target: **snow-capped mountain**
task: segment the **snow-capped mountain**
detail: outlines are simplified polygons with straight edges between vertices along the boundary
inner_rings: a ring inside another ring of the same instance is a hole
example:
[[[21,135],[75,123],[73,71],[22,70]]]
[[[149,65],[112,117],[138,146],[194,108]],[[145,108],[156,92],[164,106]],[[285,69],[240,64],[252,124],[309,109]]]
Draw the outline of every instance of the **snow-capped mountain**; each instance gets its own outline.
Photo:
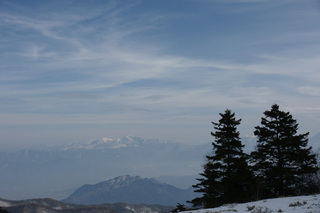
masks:
[[[91,185],[86,184],[79,188],[66,199],[63,201],[68,203],[83,204],[91,204],[114,203],[122,202],[132,204],[138,204],[142,203],[147,204],[154,204],[170,206],[174,206],[178,203],[183,203],[196,197],[196,194],[194,193],[192,188],[188,189],[180,189],[168,184],[161,183],[152,178],[142,178],[138,176],[132,176],[127,175],[123,176],[120,176],[110,180]]]
[[[161,141],[153,139],[143,139],[138,137],[132,136],[123,136],[125,137],[118,138],[112,139],[114,138],[108,138],[106,137],[99,140],[94,140],[87,142],[83,143],[77,142],[79,143],[73,143],[62,147],[61,150],[65,151],[70,150],[90,150],[97,149],[95,150],[102,149],[116,149],[130,147],[136,147],[140,146],[144,144],[159,144],[168,143],[164,141]]]

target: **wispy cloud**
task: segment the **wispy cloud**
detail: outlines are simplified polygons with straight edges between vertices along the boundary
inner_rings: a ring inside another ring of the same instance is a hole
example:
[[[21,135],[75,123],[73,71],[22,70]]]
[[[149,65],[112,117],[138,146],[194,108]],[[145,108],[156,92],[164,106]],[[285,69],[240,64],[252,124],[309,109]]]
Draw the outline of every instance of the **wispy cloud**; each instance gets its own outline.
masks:
[[[300,86],[302,87],[298,87],[297,90],[299,93],[312,96],[320,96],[320,87],[316,87],[304,86]]]
[[[213,16],[206,5],[202,14],[198,16],[191,11],[179,11],[179,21],[174,18],[174,14],[157,9],[149,10],[152,6],[147,2],[139,1],[124,5],[116,0],[102,5],[85,3],[81,4],[64,3],[62,13],[59,7],[50,7],[31,14],[32,8],[19,9],[20,13],[9,10],[0,12],[1,39],[0,66],[0,99],[2,103],[0,110],[3,126],[7,124],[11,126],[28,125],[96,125],[139,125],[143,128],[150,128],[158,122],[163,126],[173,124],[185,126],[188,122],[201,123],[210,122],[210,116],[230,107],[234,111],[240,110],[243,115],[252,116],[252,111],[261,111],[275,102],[298,109],[304,108],[318,112],[316,106],[320,102],[315,98],[319,89],[319,61],[318,46],[312,43],[317,40],[318,30],[312,27],[300,32],[300,25],[283,30],[280,29],[292,21],[285,18],[276,26],[269,20],[276,16],[282,16],[277,10],[272,16],[265,13],[259,19],[268,24],[268,28],[261,27],[256,23],[243,21],[250,20],[258,14],[251,12],[247,18],[240,17],[245,25],[234,33],[230,34],[222,33],[237,25],[230,26],[226,25],[238,20],[238,15],[234,17],[228,12],[238,9],[233,1],[208,1],[206,2],[226,4],[228,6]],[[279,3],[275,1],[244,1],[239,2],[244,7],[275,8]],[[196,28],[200,22],[193,22],[196,16],[200,20],[205,16],[214,23],[218,19],[227,24],[215,24],[216,31],[206,30],[211,27],[206,21],[203,28]],[[184,30],[190,34],[182,35],[176,28]],[[203,9],[205,4],[192,2]],[[171,45],[176,43],[178,48],[173,50]],[[193,53],[194,48],[202,54]],[[291,11],[285,14],[292,18]],[[183,13],[187,18],[182,21]],[[13,2],[10,8],[16,8]],[[185,24],[189,29],[182,28]],[[309,22],[311,27],[315,22]],[[287,3],[295,1],[283,1]]]
[[[201,2],[211,4],[221,9],[221,6],[224,10],[224,12],[231,13],[246,13],[250,12],[267,10],[281,6],[288,4],[295,1],[296,0],[284,0],[280,1],[274,0],[200,0],[196,2]]]

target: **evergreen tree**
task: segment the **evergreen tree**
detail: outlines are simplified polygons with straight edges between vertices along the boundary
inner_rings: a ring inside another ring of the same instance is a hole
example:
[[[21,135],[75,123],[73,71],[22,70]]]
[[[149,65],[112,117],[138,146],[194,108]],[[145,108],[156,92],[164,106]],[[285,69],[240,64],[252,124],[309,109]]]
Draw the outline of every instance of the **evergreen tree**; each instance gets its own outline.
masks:
[[[247,156],[242,150],[244,146],[241,142],[237,128],[242,119],[236,120],[235,115],[230,110],[226,110],[224,114],[220,113],[221,118],[218,123],[212,122],[214,126],[215,132],[211,132],[211,135],[215,137],[215,141],[212,143],[214,154],[210,156],[206,156],[207,163],[203,166],[204,170],[201,174],[202,178],[196,179],[200,182],[192,187],[196,188],[195,192],[201,192],[203,196],[190,201],[194,207],[198,206],[202,206],[206,208],[219,206],[225,203],[240,202],[248,201],[250,196],[249,191],[250,172],[247,163]]]
[[[308,133],[301,134],[297,134],[298,128],[298,124],[296,120],[292,118],[289,112],[280,111],[278,105],[273,104],[270,111],[264,111],[265,118],[264,116],[261,120],[261,126],[257,126],[254,133],[257,137],[257,146],[256,151],[251,153],[252,161],[254,164],[254,168],[256,177],[265,188],[264,197],[273,197],[289,195],[294,195],[304,193],[311,190],[312,177],[318,170],[316,158],[315,154],[311,154],[311,147],[308,147]],[[310,183],[305,184],[307,179],[305,177],[311,177],[309,179]]]

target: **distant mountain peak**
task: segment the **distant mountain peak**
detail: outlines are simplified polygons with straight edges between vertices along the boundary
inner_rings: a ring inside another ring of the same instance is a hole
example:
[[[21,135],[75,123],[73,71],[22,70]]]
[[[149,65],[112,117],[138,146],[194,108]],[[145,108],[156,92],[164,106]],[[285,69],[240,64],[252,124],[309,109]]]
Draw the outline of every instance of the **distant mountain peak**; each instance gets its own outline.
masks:
[[[84,204],[90,204],[113,203],[121,202],[135,204],[144,203],[151,204],[174,205],[178,202],[184,202],[187,200],[194,198],[194,192],[189,190],[181,189],[175,187],[171,185],[159,182],[152,178],[142,178],[139,176],[135,176],[126,175],[122,176],[119,176],[115,178],[92,185],[84,185],[78,189],[73,193],[66,199],[64,201],[69,203]]]
[[[62,151],[73,150],[81,150],[108,149],[117,149],[129,147],[137,147],[141,145],[141,144],[152,143],[164,143],[166,142],[161,142],[157,140],[148,140],[138,137],[130,135],[128,136],[124,136],[120,138],[116,138],[114,139],[106,137],[105,137],[100,140],[96,139],[97,140],[92,140],[88,142],[82,143],[78,142],[67,145],[61,148]]]

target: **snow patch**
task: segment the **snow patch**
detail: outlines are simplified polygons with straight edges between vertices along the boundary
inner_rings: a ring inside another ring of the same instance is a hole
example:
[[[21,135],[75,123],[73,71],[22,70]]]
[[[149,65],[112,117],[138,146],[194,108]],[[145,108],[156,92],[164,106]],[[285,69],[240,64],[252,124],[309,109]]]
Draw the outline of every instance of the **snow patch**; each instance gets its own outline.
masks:
[[[129,206],[125,206],[125,208],[136,213],[136,210],[133,208]]]
[[[0,207],[9,207],[12,205],[10,203],[0,200]]]
[[[232,212],[243,213],[266,212],[270,212],[274,213],[278,212],[299,213],[320,213],[320,194],[315,195],[303,196],[292,197],[288,197],[269,199],[252,202],[240,204],[228,204],[215,208],[209,209],[205,209],[189,211],[183,211],[186,213],[213,213]]]
[[[103,140],[102,138],[103,142],[107,143],[108,142],[112,142],[114,140],[110,138],[103,138]]]
[[[126,206],[125,207],[125,208],[135,213],[158,213],[158,211],[154,211],[147,207],[143,207],[141,208],[137,207],[137,211],[135,208],[128,205]]]

